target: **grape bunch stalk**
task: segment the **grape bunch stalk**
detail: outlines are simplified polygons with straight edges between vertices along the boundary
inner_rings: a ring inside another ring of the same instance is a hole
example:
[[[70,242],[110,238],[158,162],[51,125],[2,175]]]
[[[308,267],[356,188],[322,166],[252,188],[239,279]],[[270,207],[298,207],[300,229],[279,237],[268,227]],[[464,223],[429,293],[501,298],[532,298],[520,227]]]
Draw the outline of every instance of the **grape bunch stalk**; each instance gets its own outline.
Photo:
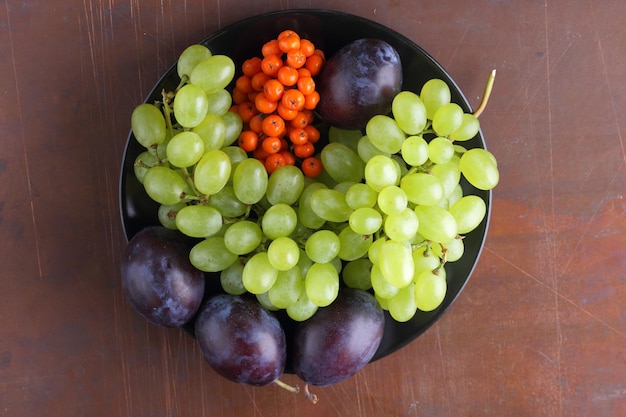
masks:
[[[218,276],[223,290],[230,295],[252,294],[268,310],[284,310],[293,321],[303,322],[334,302],[343,286],[373,292],[381,307],[400,323],[410,320],[418,311],[433,311],[442,304],[447,288],[445,264],[460,259],[464,252],[463,236],[476,228],[486,217],[487,205],[478,195],[464,194],[461,184],[463,177],[478,190],[491,190],[498,184],[499,176],[496,158],[484,148],[467,149],[461,145],[479,134],[478,114],[466,113],[458,104],[451,102],[451,91],[445,81],[435,78],[425,83],[420,92],[402,91],[394,97],[390,115],[374,115],[362,130],[344,130],[329,126],[327,143],[318,154],[324,170],[315,178],[307,177],[298,166],[284,165],[269,174],[264,164],[236,144],[243,125],[240,115],[231,111],[232,97],[226,88],[235,77],[235,65],[227,55],[213,55],[204,45],[192,45],[181,54],[177,67],[181,82],[174,92],[163,92],[163,101],[138,105],[132,115],[132,129],[136,139],[147,149],[135,160],[135,174],[151,198],[159,204],[158,218],[162,225],[195,239],[188,258],[196,269]],[[494,78],[492,73],[485,98]]]

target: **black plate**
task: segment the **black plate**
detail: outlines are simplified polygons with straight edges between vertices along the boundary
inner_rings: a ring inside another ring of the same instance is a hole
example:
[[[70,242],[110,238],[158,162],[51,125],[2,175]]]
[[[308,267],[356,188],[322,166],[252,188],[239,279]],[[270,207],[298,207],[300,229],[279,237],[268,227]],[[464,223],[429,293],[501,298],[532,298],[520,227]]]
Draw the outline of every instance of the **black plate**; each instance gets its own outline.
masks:
[[[303,37],[309,39],[329,57],[342,46],[356,39],[368,37],[382,39],[394,46],[402,58],[404,80],[403,89],[419,93],[422,85],[431,78],[439,78],[447,82],[452,92],[452,101],[457,103],[467,112],[471,111],[469,104],[456,84],[442,67],[430,55],[408,38],[376,22],[352,15],[333,11],[321,10],[292,10],[264,14],[246,19],[215,32],[201,42],[215,54],[227,54],[239,67],[246,58],[259,55],[263,43],[273,38],[281,31],[287,29],[294,29]],[[491,204],[491,192],[478,190],[463,182],[464,194],[475,194],[483,198],[487,204],[487,214],[481,225],[465,237],[465,252],[461,260],[446,265],[448,281],[448,293],[442,304],[437,310],[428,313],[418,312],[413,319],[405,323],[399,323],[388,317],[383,340],[373,360],[381,358],[401,348],[419,336],[441,317],[461,292],[471,275],[481,252],[488,226]],[[125,236],[129,239],[146,226],[158,224],[157,213],[158,205],[148,197],[133,174],[133,163],[137,155],[144,150],[131,133],[128,138],[121,167],[120,186],[120,213]],[[165,74],[146,99],[146,103],[160,100],[162,90],[173,90],[179,81],[175,63]],[[481,131],[475,138],[462,144],[467,148],[486,147]],[[185,328],[192,333],[191,326]]]

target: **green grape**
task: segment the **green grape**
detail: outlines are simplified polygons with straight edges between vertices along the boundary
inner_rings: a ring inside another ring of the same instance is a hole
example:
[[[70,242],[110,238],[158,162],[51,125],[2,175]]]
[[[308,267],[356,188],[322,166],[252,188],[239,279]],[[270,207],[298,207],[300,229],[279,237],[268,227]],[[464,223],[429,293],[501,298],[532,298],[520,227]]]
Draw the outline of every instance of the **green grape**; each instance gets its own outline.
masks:
[[[373,264],[378,264],[380,259],[380,249],[384,243],[387,239],[384,237],[377,239],[373,241],[368,250],[367,256]]]
[[[327,230],[318,230],[309,236],[305,244],[305,252],[309,259],[317,263],[326,263],[331,262],[331,260],[338,256],[340,247],[340,241],[338,236],[333,231]]]
[[[275,204],[282,203],[290,205],[294,204],[299,198],[304,188],[304,176],[302,172],[298,167],[291,165],[285,165],[275,170],[269,177],[266,193],[266,197],[271,204]]]
[[[364,176],[366,183],[377,192],[390,185],[397,185],[400,173],[396,162],[389,157],[382,155],[375,155],[365,164]]]
[[[254,158],[249,158],[240,162],[234,171],[232,180],[235,194],[240,201],[246,204],[254,204],[259,202],[265,195],[268,183],[268,174],[262,162]]]
[[[299,260],[297,265],[300,269],[303,277],[307,274],[306,273],[310,267],[313,263],[313,261],[309,258],[304,249],[300,248],[300,255]]]
[[[405,139],[406,135],[400,128],[394,119],[385,115],[375,115],[366,123],[366,134],[373,145],[382,151],[391,154],[395,154],[401,150],[402,144]]]
[[[407,207],[399,213],[395,214],[389,214],[386,218],[384,224],[384,233],[391,239],[400,242],[408,242],[414,237],[417,232],[419,223],[417,216],[413,210]]]
[[[440,107],[435,113],[432,120],[432,126],[434,131],[440,136],[448,136],[459,128],[463,120],[463,110],[457,103],[447,103]]]
[[[357,153],[362,160],[366,163],[374,156],[379,155],[390,157],[391,155],[390,153],[384,152],[379,149],[373,145],[369,138],[365,135],[358,140],[357,146]]]
[[[208,94],[214,93],[227,87],[234,77],[235,71],[235,65],[231,58],[225,55],[213,55],[197,63],[191,72],[190,79],[191,83],[200,87]]]
[[[135,176],[140,183],[143,183],[144,176],[148,169],[158,164],[159,162],[156,155],[152,152],[146,150],[140,153],[136,158],[134,162],[133,168]]]
[[[344,182],[337,183],[332,189],[340,192],[345,195],[349,189],[352,185],[358,184],[358,183],[351,181],[342,181]]]
[[[432,271],[440,267],[441,263],[440,256],[428,245],[423,245],[413,250],[412,255],[414,267],[414,280],[418,277],[421,272],[427,270]],[[440,244],[435,244],[431,246],[440,248]]]
[[[374,263],[371,269],[371,282],[372,288],[376,295],[384,299],[388,299],[392,297],[398,293],[399,288],[393,285],[386,280],[383,274],[379,265]]]
[[[329,262],[335,267],[335,268],[338,274],[339,274],[342,272],[343,266],[343,260],[338,256],[334,258]]]
[[[166,150],[167,160],[173,165],[177,167],[184,168],[190,167],[198,162],[203,155],[205,149],[203,140],[199,135],[191,131],[185,131],[175,135],[168,143]]]
[[[191,189],[183,177],[178,173],[168,167],[157,165],[147,170],[143,178],[143,184],[147,194],[153,200],[160,204],[174,204],[180,202],[187,194],[193,194]]]
[[[428,142],[421,136],[409,136],[403,143],[401,149],[401,154],[404,161],[411,166],[420,166],[424,164],[428,161]]]
[[[134,136],[139,143],[146,148],[162,143],[166,137],[166,122],[163,114],[154,104],[144,103],[135,107],[131,115],[131,128]]]
[[[437,110],[442,106],[450,102],[451,98],[451,92],[448,85],[442,79],[429,79],[423,86],[420,92],[420,97],[425,106],[428,120],[432,120]]]
[[[220,283],[223,290],[227,293],[233,295],[241,295],[247,292],[247,291],[243,284],[242,277],[244,265],[241,260],[238,260],[232,264],[232,265],[225,269],[220,272]]]
[[[293,239],[298,242],[302,242],[306,240],[307,237],[311,234],[312,230],[302,224],[299,218],[294,229],[290,234],[289,236]],[[297,216],[299,217],[298,213]]]
[[[306,320],[313,316],[317,311],[319,307],[310,301],[306,293],[306,289],[303,284],[301,288],[300,294],[297,301],[293,304],[286,308],[287,315],[293,320],[297,322],[301,322]]]
[[[443,208],[436,206],[418,206],[414,208],[419,222],[418,233],[428,240],[439,243],[445,243],[450,241],[456,237],[457,233],[457,224],[452,214]]]
[[[298,266],[296,266],[286,271],[278,271],[277,280],[268,292],[270,302],[279,309],[285,309],[297,302],[301,292],[304,287],[304,282],[301,270]]]
[[[402,288],[408,285],[413,279],[414,268],[411,247],[398,241],[388,240],[381,245],[379,256],[379,267],[384,278],[392,285],[398,288]]]
[[[226,136],[226,126],[221,116],[211,113],[207,113],[204,119],[196,126],[191,131],[199,135],[203,142],[205,151],[214,150],[218,150],[224,147],[224,144]]]
[[[264,234],[270,239],[276,239],[280,237],[289,236],[296,228],[298,219],[295,211],[291,206],[280,203],[269,207],[263,216],[261,222],[261,228]]]
[[[340,250],[338,256],[341,259],[345,261],[350,261],[358,259],[364,256],[368,253],[369,248],[373,241],[373,235],[367,235],[356,233],[349,227],[344,227],[338,235],[340,242]]]
[[[186,207],[186,203],[182,202],[168,205],[162,204],[160,205],[157,212],[157,216],[160,224],[165,227],[171,230],[177,230],[176,221],[176,215],[182,208]]]
[[[237,166],[240,162],[248,158],[247,154],[241,147],[237,146],[226,146],[220,149],[227,154],[231,163],[231,176],[230,180],[232,180],[232,177]]]
[[[485,217],[486,213],[486,204],[483,199],[475,195],[468,195],[463,197],[453,204],[449,209],[449,211],[455,219],[457,224],[457,234],[465,234],[475,229],[482,221]]]
[[[432,311],[439,307],[444,300],[447,290],[447,283],[445,277],[428,270],[424,270],[416,279],[414,289],[414,297],[416,305],[419,310],[427,312]]]
[[[342,144],[346,146],[356,153],[357,150],[357,141],[361,138],[362,134],[360,130],[347,130],[338,128],[334,126],[330,126],[328,132],[328,137],[329,143],[338,143]]]
[[[194,183],[197,190],[206,195],[210,196],[219,192],[227,183],[230,177],[231,169],[230,159],[226,153],[220,150],[211,150],[206,152],[197,164],[194,173]]]
[[[223,217],[230,218],[234,218],[242,216],[248,211],[248,206],[240,201],[235,194],[232,186],[226,185],[219,191],[211,196],[207,204],[220,212]]]
[[[180,55],[177,62],[177,70],[178,76],[182,79],[184,76],[189,77],[194,67],[200,62],[208,58],[212,55],[210,50],[206,46],[199,44],[195,44],[187,47]]]
[[[313,182],[305,187],[299,198],[298,205],[298,217],[301,223],[306,227],[312,229],[320,229],[326,221],[315,213],[311,207],[310,202],[310,198],[313,193],[314,192],[319,189],[327,189],[328,187],[324,184],[320,182]]]
[[[208,103],[208,107],[207,111],[209,113],[221,116],[227,113],[230,109],[233,103],[232,100],[232,96],[229,91],[225,89],[222,89],[212,93],[207,94]]]
[[[410,284],[405,287],[400,289],[396,295],[387,300],[387,307],[390,314],[393,319],[398,322],[406,322],[413,318],[417,310],[417,304],[416,306],[414,284]]]
[[[371,275],[372,262],[366,258],[362,258],[353,261],[347,262],[343,269],[342,278],[347,287],[356,288],[366,291],[372,288],[370,275]]]
[[[460,161],[460,168],[461,172],[470,184],[479,189],[484,190],[491,190],[499,183],[499,172],[495,159],[492,154],[484,149],[478,148],[473,148],[462,154]]]
[[[277,271],[286,271],[296,266],[299,260],[300,250],[297,243],[292,239],[286,236],[282,236],[277,238],[270,243],[267,252],[269,262]]]
[[[354,209],[363,208],[371,208],[375,206],[377,202],[378,193],[374,190],[368,185],[363,183],[355,183],[346,191],[345,196],[346,202],[350,208]]]
[[[242,281],[247,291],[253,294],[261,294],[269,291],[276,281],[277,280],[278,272],[270,263],[267,252],[259,252],[252,256],[245,264],[242,274]]]
[[[347,146],[340,143],[329,143],[321,150],[321,161],[328,174],[338,183],[346,181],[359,182],[363,179],[363,175],[364,163],[357,153]]]
[[[235,143],[238,139],[243,127],[243,121],[241,117],[237,112],[227,111],[225,114],[221,115],[223,121],[225,125],[226,132],[223,146],[229,146]]]
[[[404,190],[399,187],[394,185],[390,185],[382,189],[379,193],[377,199],[378,206],[382,212],[388,215],[394,214],[398,214],[406,208],[408,203],[408,198]]]
[[[453,144],[450,140],[444,137],[438,136],[430,141],[428,145],[428,152],[429,158],[433,163],[438,164],[442,164],[447,162],[451,160],[455,153]]]
[[[346,204],[345,194],[335,190],[329,189],[318,189],[311,194],[309,200],[311,208],[316,215],[325,220],[339,223],[348,221],[350,215],[353,210]]]
[[[415,173],[409,174],[401,178],[400,187],[406,194],[409,201],[415,204],[424,205],[435,205],[441,201],[444,196],[444,188],[438,177],[424,173],[419,172]]]
[[[448,203],[448,207],[452,206],[458,200],[463,197],[463,190],[460,184],[457,183],[451,194],[449,195],[447,199]],[[459,177],[460,175],[460,170],[459,172]]]
[[[375,298],[383,310],[388,311],[388,299],[384,298],[383,298],[376,293],[374,294]]]
[[[198,269],[205,272],[217,272],[222,271],[230,266],[238,260],[238,256],[229,251],[225,246],[223,237],[215,236],[203,240],[193,246],[189,255],[191,264]]]
[[[426,107],[418,95],[409,91],[402,91],[394,97],[392,104],[392,114],[398,125],[407,135],[415,135],[423,131],[427,123],[427,118]]]
[[[470,113],[464,113],[462,118],[462,122],[460,126],[453,132],[449,136],[450,139],[456,141],[465,141],[471,139],[477,135],[479,131],[480,127],[479,119]]]
[[[277,306],[273,305],[269,297],[269,291],[260,294],[256,294],[255,296],[260,305],[265,309],[269,311],[278,311],[279,309]]]
[[[459,184],[460,178],[460,170],[456,160],[452,159],[451,161],[441,164],[437,164],[432,167],[430,173],[435,177],[439,179],[443,187],[443,198],[448,199],[452,195]]]
[[[324,307],[330,305],[337,297],[339,290],[339,276],[335,267],[330,263],[313,263],[305,275],[305,285],[306,295],[312,303],[320,307]]]
[[[395,164],[399,177],[397,181],[396,180],[396,185],[399,185],[399,182],[401,178],[408,174],[408,168],[405,162],[400,154],[395,154],[390,157]]]
[[[208,100],[204,91],[198,86],[191,84],[187,84],[180,89],[176,94],[173,107],[175,117],[178,123],[185,128],[192,128],[200,124],[204,119],[208,110]]]
[[[238,255],[245,255],[250,253],[256,249],[261,243],[263,238],[263,234],[261,228],[257,223],[247,220],[243,220],[232,224],[225,230],[224,239],[225,245],[228,250]]]
[[[445,251],[446,262],[454,262],[460,259],[464,252],[464,245],[463,238],[458,237],[442,245],[443,244],[433,244],[431,248],[431,253],[440,258],[443,258],[444,254],[444,247]]]
[[[209,237],[219,232],[222,226],[222,217],[218,210],[210,206],[197,204],[199,205],[190,205],[183,208],[177,213],[175,222],[178,230],[190,237],[200,238]]]
[[[354,210],[349,218],[349,226],[355,233],[363,235],[368,235],[376,233],[381,228],[383,221],[382,215],[376,209],[365,207]]]

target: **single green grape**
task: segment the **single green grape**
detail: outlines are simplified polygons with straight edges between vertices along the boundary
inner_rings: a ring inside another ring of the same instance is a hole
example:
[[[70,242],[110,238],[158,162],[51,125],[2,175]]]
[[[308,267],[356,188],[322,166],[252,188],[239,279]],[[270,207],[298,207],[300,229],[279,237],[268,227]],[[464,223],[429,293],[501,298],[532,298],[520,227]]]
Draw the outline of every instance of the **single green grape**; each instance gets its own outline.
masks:
[[[190,75],[190,82],[200,87],[208,94],[214,93],[227,87],[234,77],[235,71],[235,65],[231,58],[225,55],[213,55],[196,64]]]
[[[167,146],[166,151],[166,155],[169,162],[176,167],[187,168],[197,163],[204,154],[205,148],[202,138],[197,134],[191,131],[184,131],[172,137]]]
[[[197,126],[193,127],[192,132],[196,133],[202,139],[205,151],[223,149],[226,137],[226,126],[222,117],[219,115],[208,112],[205,117]]]
[[[305,280],[305,288],[307,297],[311,302],[319,307],[325,307],[331,304],[337,297],[339,290],[339,276],[335,267],[330,263],[313,263],[306,273]]]
[[[398,125],[407,135],[415,135],[423,131],[427,123],[427,112],[424,104],[418,95],[410,91],[402,91],[394,97],[392,104],[392,114]]]
[[[189,255],[191,264],[198,269],[205,272],[218,272],[222,271],[230,266],[238,260],[238,256],[227,249],[224,243],[224,238],[220,236],[214,236],[203,240],[193,246]]]
[[[256,249],[261,243],[263,238],[263,234],[261,228],[257,223],[247,220],[241,220],[229,226],[224,235],[224,240],[226,248],[237,255],[245,255],[250,253]]]
[[[196,204],[184,207],[178,211],[175,221],[177,229],[187,236],[197,238],[204,238],[212,236],[219,232],[222,226],[222,216],[218,210],[207,205]]]
[[[354,150],[341,143],[329,143],[321,150],[321,160],[324,167],[330,176],[339,183],[345,181],[360,182],[363,178],[364,162]]]
[[[199,44],[195,44],[187,47],[180,55],[177,62],[177,71],[178,75],[181,79],[185,76],[188,78],[196,65],[203,60],[208,58],[212,55],[210,50],[206,46]]]
[[[270,263],[267,252],[258,252],[247,261],[242,272],[242,281],[247,291],[253,294],[261,294],[269,291],[276,281],[277,280],[278,272]]]
[[[144,103],[135,107],[131,115],[131,128],[134,136],[139,143],[146,148],[150,148],[163,142],[166,136],[166,122],[163,114],[154,104]]]
[[[227,154],[220,150],[208,150],[202,157],[195,167],[194,176],[194,183],[197,190],[206,195],[210,196],[216,194],[225,187],[229,180],[231,172],[231,165],[230,160]]]
[[[401,129],[393,118],[385,115],[375,115],[366,123],[366,134],[373,145],[382,151],[391,154],[395,154],[401,150],[402,144],[406,137],[405,133]]]
[[[318,230],[310,235],[305,244],[305,253],[311,261],[318,263],[326,263],[331,262],[334,258],[338,256],[340,248],[340,241],[338,236],[332,230]]]
[[[206,116],[208,109],[208,100],[204,91],[196,85],[190,84],[185,84],[176,94],[173,106],[174,116],[179,124],[186,128],[192,128],[200,124]]]

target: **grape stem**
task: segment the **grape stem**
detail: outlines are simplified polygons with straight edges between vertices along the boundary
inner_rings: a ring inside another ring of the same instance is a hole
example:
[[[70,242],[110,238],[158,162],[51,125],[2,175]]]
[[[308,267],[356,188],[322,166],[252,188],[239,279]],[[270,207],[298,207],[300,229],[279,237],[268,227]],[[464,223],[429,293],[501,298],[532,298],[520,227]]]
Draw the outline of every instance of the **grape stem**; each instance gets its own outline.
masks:
[[[293,386],[289,385],[282,381],[278,379],[274,381],[275,384],[281,388],[293,393],[299,393],[300,390],[298,386]]]
[[[496,73],[496,69],[493,69],[488,77],[482,99],[478,107],[473,114],[477,118],[480,116],[486,107],[488,101],[492,91],[495,79]]]
[[[309,391],[309,387],[308,384],[305,384],[304,393],[307,399],[313,403],[314,404],[316,404],[318,401],[319,400],[317,396]]]
[[[173,136],[173,128],[171,119],[171,115],[172,111],[170,105],[170,96],[164,89],[161,94],[163,99],[163,104],[164,108],[163,109],[165,117],[166,124],[171,136]]]

